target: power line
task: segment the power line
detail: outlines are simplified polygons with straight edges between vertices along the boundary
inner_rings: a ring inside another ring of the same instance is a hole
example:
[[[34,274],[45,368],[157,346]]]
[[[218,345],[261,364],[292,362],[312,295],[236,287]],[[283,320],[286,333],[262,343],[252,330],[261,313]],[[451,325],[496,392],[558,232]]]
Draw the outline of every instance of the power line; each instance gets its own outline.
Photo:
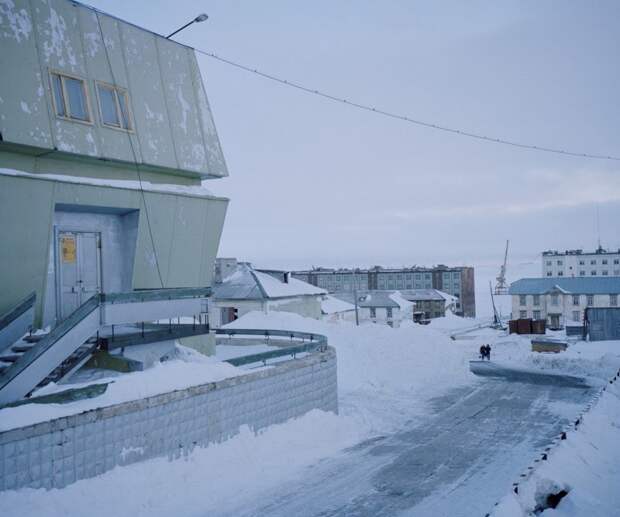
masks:
[[[497,138],[473,132],[432,123],[420,120],[404,115],[357,102],[308,87],[302,84],[273,75],[217,55],[215,53],[199,49],[193,49],[198,53],[234,67],[280,84],[317,96],[352,107],[424,127],[484,141],[525,149],[576,157],[616,161],[620,161],[620,157],[616,156],[578,152],[567,150],[518,142],[501,138]]]
[[[144,207],[145,216],[153,253],[153,255],[160,284],[164,288],[164,282],[160,267],[151,224],[150,219],[148,206],[145,194],[137,155],[131,135],[127,132],[128,139],[132,154],[142,200]],[[112,85],[116,88],[118,87],[105,40],[98,10],[95,11],[99,32],[107,63],[112,80]],[[128,111],[127,117],[130,116]]]

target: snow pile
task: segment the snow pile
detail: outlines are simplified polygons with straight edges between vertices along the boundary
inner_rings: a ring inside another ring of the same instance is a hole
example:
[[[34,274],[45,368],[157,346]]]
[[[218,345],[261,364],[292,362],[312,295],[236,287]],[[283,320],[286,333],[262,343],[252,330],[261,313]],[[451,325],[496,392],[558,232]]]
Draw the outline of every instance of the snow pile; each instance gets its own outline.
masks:
[[[98,382],[110,382],[105,393],[95,398],[76,401],[64,404],[30,404],[9,408],[0,409],[0,431],[3,431],[52,419],[75,414],[94,409],[139,399],[210,382],[214,382],[246,373],[241,369],[215,359],[194,354],[189,362],[178,359],[157,364],[152,368],[143,371],[130,373],[108,379],[99,380]],[[81,388],[93,382],[82,384],[73,384],[57,385],[53,383],[38,391],[35,395],[42,395],[73,388]]]
[[[502,499],[492,514],[495,517],[525,517],[536,513],[545,516],[579,517],[588,515],[599,516],[619,515],[620,503],[620,491],[613,489],[620,486],[620,449],[617,444],[620,433],[620,387],[617,382],[608,387],[595,407],[583,417],[583,421],[576,431],[568,432],[566,440],[560,442],[559,446],[550,452],[548,461],[541,462],[529,479],[519,484],[519,495],[512,493]],[[552,493],[557,494],[561,489],[569,493],[559,503],[555,509],[548,508],[547,496]]]
[[[386,431],[393,426],[401,424],[405,409],[409,418],[417,412],[422,414],[426,401],[448,390],[474,380],[474,376],[469,372],[468,363],[474,353],[471,345],[464,346],[455,342],[444,332],[405,321],[399,328],[369,323],[357,327],[352,323],[347,322],[333,323],[306,318],[292,313],[276,312],[266,315],[259,312],[252,312],[229,324],[226,328],[287,329],[327,335],[329,344],[337,350],[339,395],[342,414],[362,419],[369,433]]]

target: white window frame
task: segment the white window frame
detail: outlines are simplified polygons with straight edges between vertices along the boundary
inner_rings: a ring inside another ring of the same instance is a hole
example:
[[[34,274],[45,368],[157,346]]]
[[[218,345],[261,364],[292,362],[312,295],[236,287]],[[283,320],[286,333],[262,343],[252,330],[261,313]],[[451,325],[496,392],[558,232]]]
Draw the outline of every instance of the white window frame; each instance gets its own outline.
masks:
[[[59,119],[93,126],[94,122],[92,114],[92,108],[87,80],[80,76],[55,69],[49,69],[50,90],[55,116]],[[63,78],[70,78],[81,82],[84,95],[88,120],[71,117],[71,108]],[[59,76],[60,78],[62,99],[64,104],[64,109],[65,115],[59,115],[58,112],[53,76]]]
[[[95,83],[95,88],[97,97],[99,117],[102,126],[108,128],[130,133],[134,133],[134,122],[133,115],[130,103],[128,89],[102,81],[96,80]],[[122,123],[122,111],[120,106],[119,97],[120,94],[124,95],[127,109],[128,123],[129,127],[125,128],[120,125],[109,124],[104,121],[102,110],[101,99],[99,92],[100,87],[112,90],[115,94],[114,97],[116,109],[117,117],[120,123]]]

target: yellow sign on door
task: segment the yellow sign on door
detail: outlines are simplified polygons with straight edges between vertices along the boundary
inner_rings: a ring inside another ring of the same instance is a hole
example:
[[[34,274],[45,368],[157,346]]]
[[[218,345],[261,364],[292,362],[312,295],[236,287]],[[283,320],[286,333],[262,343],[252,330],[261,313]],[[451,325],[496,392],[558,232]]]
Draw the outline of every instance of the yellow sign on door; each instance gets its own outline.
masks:
[[[75,263],[76,259],[76,244],[75,237],[71,236],[62,236],[61,241],[62,261],[65,263]]]

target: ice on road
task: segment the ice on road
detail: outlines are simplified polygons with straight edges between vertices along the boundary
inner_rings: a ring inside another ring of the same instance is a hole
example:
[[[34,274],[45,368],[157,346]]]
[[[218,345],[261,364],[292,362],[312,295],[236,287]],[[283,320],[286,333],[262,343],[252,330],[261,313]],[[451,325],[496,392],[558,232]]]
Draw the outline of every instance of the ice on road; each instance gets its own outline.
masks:
[[[397,515],[449,517],[485,515],[509,489],[511,485],[566,423],[576,415],[592,396],[592,390],[586,386],[576,387],[572,378],[563,383],[557,375],[553,384],[532,384],[485,378],[466,388],[458,389],[432,401],[429,418],[410,421],[402,431],[386,436],[380,436],[353,447],[337,458],[331,458],[303,471],[299,477],[249,503],[245,500],[242,508],[232,508],[225,515],[248,516],[388,516]]]

